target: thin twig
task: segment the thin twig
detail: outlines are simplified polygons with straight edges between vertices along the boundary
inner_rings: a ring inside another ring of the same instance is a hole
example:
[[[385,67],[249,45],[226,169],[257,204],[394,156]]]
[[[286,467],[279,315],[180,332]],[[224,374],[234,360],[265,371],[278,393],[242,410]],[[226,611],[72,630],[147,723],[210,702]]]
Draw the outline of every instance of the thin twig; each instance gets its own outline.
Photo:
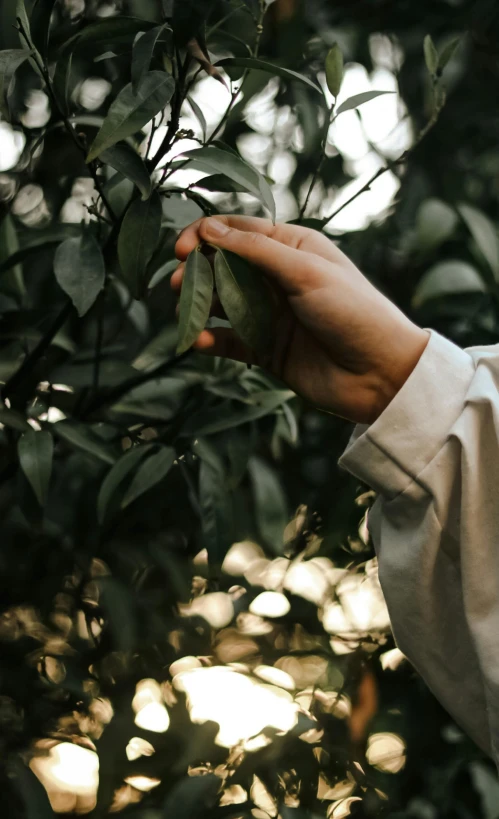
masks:
[[[24,379],[25,375],[31,371],[42,357],[54,338],[71,314],[72,306],[71,301],[67,300],[62,309],[56,317],[47,331],[32,351],[23,362],[21,366],[6,383],[2,390],[2,396],[3,400],[9,396]]]
[[[142,373],[127,380],[94,401],[85,411],[81,417],[85,418],[99,409],[114,403],[131,390],[153,379],[164,375],[181,363],[191,354],[191,349],[184,353],[168,360],[151,371],[146,373]]]
[[[320,220],[320,226],[322,230],[341,212],[361,195],[369,190],[371,186],[374,182],[388,171],[392,170],[399,165],[404,163],[415,149],[424,139],[437,123],[441,112],[445,104],[445,93],[442,91],[442,97],[439,103],[435,101],[433,114],[428,122],[418,135],[411,149],[404,151],[402,155],[396,159],[388,162],[375,173],[365,184],[365,185],[330,215]]]
[[[240,7],[232,9],[232,10],[218,21],[213,26],[209,28],[206,34],[206,38],[208,38],[235,14],[241,11],[247,11],[249,14],[249,10],[246,6],[242,5]]]
[[[362,194],[368,191],[374,182],[385,173],[403,162],[407,157],[407,151],[404,155],[382,167],[372,176],[366,184],[344,203],[340,206],[330,215],[321,220],[321,229],[328,225],[333,219]]]
[[[299,220],[302,220],[306,212],[309,201],[326,158],[327,143],[327,139],[331,125],[334,121],[333,116],[336,103],[336,98],[334,103],[328,111],[328,115],[326,119],[324,137],[321,144],[322,150],[321,156],[314,173],[311,182],[308,192],[299,214]]]
[[[146,154],[146,159],[149,159],[151,149],[153,140],[156,133],[158,129],[161,125],[163,120],[164,112],[161,113],[160,119],[156,125],[156,117],[157,116],[153,117],[151,131],[147,147]]]
[[[147,162],[147,166],[149,170],[154,170],[163,157],[170,151],[178,129],[179,125],[182,107],[185,98],[184,91],[184,84],[190,63],[190,55],[187,54],[184,62],[182,64],[178,52],[176,61],[179,66],[176,88],[172,103],[172,107],[171,118],[168,124],[167,133],[154,157]]]

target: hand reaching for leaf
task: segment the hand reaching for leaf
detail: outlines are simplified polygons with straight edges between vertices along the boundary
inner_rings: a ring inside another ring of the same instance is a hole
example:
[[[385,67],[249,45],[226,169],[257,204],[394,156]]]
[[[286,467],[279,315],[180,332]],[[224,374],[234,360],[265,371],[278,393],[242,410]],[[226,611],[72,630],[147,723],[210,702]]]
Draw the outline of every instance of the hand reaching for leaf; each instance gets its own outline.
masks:
[[[429,332],[418,327],[372,285],[332,241],[315,231],[298,226],[283,224],[273,225],[269,220],[238,216],[223,216],[200,220],[184,230],[177,241],[176,256],[183,262],[172,277],[172,288],[181,291],[187,256],[204,242],[223,251],[222,258],[234,254],[259,268],[276,296],[271,329],[264,348],[255,352],[233,329],[219,328],[203,330],[194,342],[195,349],[211,354],[262,366],[287,383],[290,388],[320,408],[357,423],[373,423],[400,389],[416,365],[429,340]],[[216,296],[211,305],[211,316],[226,317]]]

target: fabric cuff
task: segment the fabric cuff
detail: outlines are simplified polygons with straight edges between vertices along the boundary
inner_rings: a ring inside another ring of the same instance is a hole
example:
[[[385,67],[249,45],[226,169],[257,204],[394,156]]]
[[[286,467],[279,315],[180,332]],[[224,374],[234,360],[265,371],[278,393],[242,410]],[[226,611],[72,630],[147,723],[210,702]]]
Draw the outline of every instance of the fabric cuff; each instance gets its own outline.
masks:
[[[338,461],[339,467],[348,471],[383,496],[391,500],[411,484],[442,448],[452,427],[464,409],[466,394],[475,372],[475,362],[468,353],[431,328],[424,328],[430,331],[430,339],[418,363],[401,389],[373,424],[357,424],[344,452]]]

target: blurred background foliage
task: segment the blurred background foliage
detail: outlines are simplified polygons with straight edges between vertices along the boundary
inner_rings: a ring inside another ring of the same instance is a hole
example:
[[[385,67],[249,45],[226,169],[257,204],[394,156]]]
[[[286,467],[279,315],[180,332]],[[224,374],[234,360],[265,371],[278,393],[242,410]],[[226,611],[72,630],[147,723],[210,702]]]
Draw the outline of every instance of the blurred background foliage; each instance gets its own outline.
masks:
[[[353,426],[306,405],[261,371],[191,353],[176,359],[175,300],[169,288],[177,231],[204,213],[237,212],[264,215],[260,200],[222,173],[203,183],[207,169],[170,163],[215,135],[219,151],[234,151],[270,181],[280,221],[297,221],[321,158],[329,96],[324,75],[326,54],[338,42],[347,65],[340,99],[370,90],[396,91],[342,115],[331,127],[303,223],[330,234],[373,282],[422,327],[433,327],[463,347],[498,342],[499,216],[499,121],[497,113],[499,10],[494,0],[261,0],[165,0],[39,0],[31,21],[33,41],[45,62],[58,105],[31,59],[2,65],[0,137],[0,505],[1,511],[0,586],[0,773],[3,816],[36,819],[77,813],[100,817],[115,813],[138,819],[380,817],[396,819],[498,819],[499,788],[492,763],[455,726],[394,645],[365,520],[375,494],[336,466]],[[135,301],[117,259],[116,236],[130,201],[138,202],[132,183],[109,161],[85,164],[85,155],[118,92],[129,82],[135,37],[172,18],[175,30],[159,32],[151,68],[179,78],[188,35],[199,38],[188,46],[190,102],[178,94],[164,112],[129,137],[162,193],[161,231],[155,252],[144,263],[145,296]],[[103,252],[106,273],[90,308],[81,319],[64,293],[71,264],[55,279],[57,247],[84,235],[95,243],[75,261]],[[224,58],[254,56],[257,42],[262,60],[302,74],[325,92],[273,71],[212,66]],[[23,4],[0,0],[0,48],[20,49],[16,20]],[[457,38],[461,41],[441,76],[431,78],[422,50],[429,33],[439,53]],[[434,86],[446,89],[446,103],[436,117]],[[48,48],[42,33],[50,21]]]

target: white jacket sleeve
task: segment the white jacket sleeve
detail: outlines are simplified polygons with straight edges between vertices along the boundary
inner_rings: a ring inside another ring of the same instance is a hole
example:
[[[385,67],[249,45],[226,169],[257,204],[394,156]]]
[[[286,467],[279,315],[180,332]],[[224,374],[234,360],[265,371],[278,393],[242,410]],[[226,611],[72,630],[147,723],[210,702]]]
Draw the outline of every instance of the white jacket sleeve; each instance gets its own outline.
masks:
[[[357,425],[338,464],[380,493],[368,515],[368,527],[378,556],[380,580],[390,614],[395,640],[446,709],[479,746],[499,762],[499,345],[462,349],[432,329],[430,339],[416,367],[394,399],[372,425]]]

